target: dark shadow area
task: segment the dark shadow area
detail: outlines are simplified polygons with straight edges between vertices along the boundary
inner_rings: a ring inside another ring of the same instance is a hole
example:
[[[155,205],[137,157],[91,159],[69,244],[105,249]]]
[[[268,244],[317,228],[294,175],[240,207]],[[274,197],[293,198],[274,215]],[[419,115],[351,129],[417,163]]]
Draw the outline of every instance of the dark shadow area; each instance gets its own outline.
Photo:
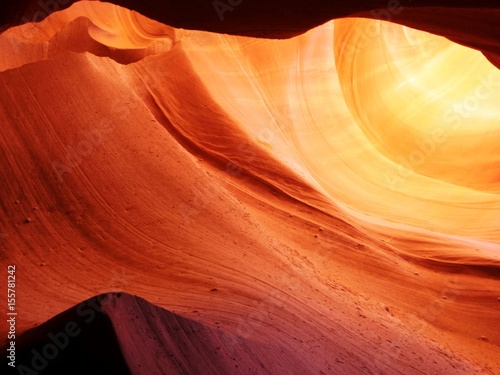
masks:
[[[41,325],[28,331],[17,339],[16,348],[16,369],[5,365],[8,369],[12,369],[11,373],[35,375],[128,375],[130,372],[122,355],[110,318],[105,314],[101,312],[101,305],[107,298],[98,296],[84,302],[60,314]],[[8,348],[2,347],[2,353],[6,352]]]

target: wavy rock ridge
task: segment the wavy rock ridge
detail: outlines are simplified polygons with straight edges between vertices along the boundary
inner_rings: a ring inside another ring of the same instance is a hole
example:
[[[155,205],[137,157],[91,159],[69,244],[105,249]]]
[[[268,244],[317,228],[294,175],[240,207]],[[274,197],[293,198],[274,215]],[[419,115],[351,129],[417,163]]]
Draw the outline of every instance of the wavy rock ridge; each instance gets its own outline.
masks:
[[[108,3],[78,2],[67,9],[52,13],[44,21],[7,28],[0,36],[0,122],[1,227],[2,267],[17,263],[19,333],[26,332],[26,349],[39,339],[32,338],[51,324],[28,330],[91,296],[117,290],[143,297],[171,314],[128,295],[112,296],[102,315],[113,356],[94,360],[102,365],[111,357],[122,370],[137,374],[165,371],[196,373],[200,368],[222,373],[499,373],[499,264],[498,111],[500,73],[495,64],[498,57],[498,10],[482,2],[465,12],[466,2],[452,8],[411,7],[377,8],[380,4],[361,2],[358,8],[313,5],[302,22],[294,24],[300,4],[292,2],[276,23],[273,11],[257,13],[257,3],[246,2],[234,8],[223,23],[203,18],[201,12],[183,16],[181,5],[169,12],[142,1],[140,10],[157,21]],[[157,327],[172,327],[181,321],[204,332],[197,338],[173,336]],[[296,36],[287,40],[253,38],[179,29],[160,23],[169,20],[171,25],[271,37]],[[388,10],[394,23],[364,18],[327,19],[348,14],[374,18],[373,9]],[[161,362],[148,361],[146,370],[136,356],[143,351],[163,353]],[[239,343],[234,350],[212,351],[225,336]],[[14,23],[36,13],[34,4],[7,22]],[[67,313],[52,320],[58,326],[76,317]],[[198,359],[188,365],[183,352]],[[96,340],[97,332],[89,330],[89,341]],[[210,344],[201,345],[201,337],[210,337]]]

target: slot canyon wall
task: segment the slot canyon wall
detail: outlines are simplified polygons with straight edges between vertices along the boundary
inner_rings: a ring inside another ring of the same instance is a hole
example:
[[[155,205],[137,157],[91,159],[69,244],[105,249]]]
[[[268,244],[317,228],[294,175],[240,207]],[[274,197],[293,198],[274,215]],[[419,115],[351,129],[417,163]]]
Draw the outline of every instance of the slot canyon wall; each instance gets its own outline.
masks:
[[[0,325],[2,354],[16,347],[15,367],[6,363],[5,368],[18,374],[267,374],[500,374],[500,7],[493,1],[360,1],[355,3],[319,1],[268,2],[245,0],[172,2],[26,0],[2,5],[0,44],[0,263],[7,282],[9,266],[15,266],[14,305],[6,293],[1,295],[2,310],[14,306],[15,322]],[[15,341],[8,338],[14,326]]]

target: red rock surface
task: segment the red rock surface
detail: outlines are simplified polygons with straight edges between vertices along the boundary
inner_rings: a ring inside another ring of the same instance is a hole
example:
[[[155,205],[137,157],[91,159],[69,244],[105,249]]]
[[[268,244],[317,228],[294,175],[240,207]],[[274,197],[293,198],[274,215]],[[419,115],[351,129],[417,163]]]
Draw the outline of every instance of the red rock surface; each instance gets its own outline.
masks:
[[[211,3],[150,2],[118,3],[140,11],[151,19],[112,4],[85,1],[49,15],[44,21],[15,27],[41,10],[27,0],[3,13],[5,29],[0,36],[0,99],[1,267],[16,264],[18,321],[19,353],[75,317],[62,312],[98,294],[123,290],[122,298],[112,294],[102,313],[102,330],[84,326],[88,342],[72,348],[74,355],[106,337],[110,351],[108,357],[86,361],[97,366],[110,359],[134,374],[178,373],[367,374],[500,374],[500,243],[499,132],[500,72],[498,68],[499,10],[488,1],[402,4],[401,12],[380,2],[360,2],[350,8],[343,3],[304,2],[276,3],[242,2],[221,22]],[[75,364],[73,372],[79,371],[76,357],[59,355],[45,370],[55,374],[57,363]],[[371,19],[376,8],[389,10],[393,23]],[[189,28],[248,35],[241,36],[195,31]],[[8,326],[2,324],[0,334],[4,345]],[[346,14],[366,17],[329,20]],[[0,301],[6,307],[6,293]]]

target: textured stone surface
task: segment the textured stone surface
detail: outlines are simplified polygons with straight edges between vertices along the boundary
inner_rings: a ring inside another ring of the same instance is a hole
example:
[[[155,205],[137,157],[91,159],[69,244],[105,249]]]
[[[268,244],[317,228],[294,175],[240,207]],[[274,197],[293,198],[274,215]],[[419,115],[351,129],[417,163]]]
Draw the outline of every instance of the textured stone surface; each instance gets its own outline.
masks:
[[[359,2],[359,8],[311,3],[307,13],[299,1],[258,13],[258,2],[242,1],[222,23],[210,2],[212,14],[172,8],[157,9],[142,1],[140,10],[157,21],[111,4],[85,1],[49,15],[41,22],[8,27],[37,11],[36,4],[5,13],[7,29],[0,35],[0,226],[1,265],[17,264],[18,333],[28,332],[19,341],[28,350],[41,337],[61,328],[76,316],[60,313],[98,294],[123,290],[123,296],[110,295],[100,320],[111,343],[120,347],[108,355],[135,374],[173,373],[273,373],[494,374],[499,372],[500,223],[499,132],[500,71],[494,65],[498,58],[498,11],[485,2],[435,8],[405,5],[384,8],[400,24],[365,18],[328,19],[349,14],[366,15],[381,4]],[[165,328],[182,323],[200,330],[201,335],[178,335]],[[192,28],[271,37],[267,39],[188,30]],[[81,322],[90,346],[100,335]],[[8,326],[1,324],[0,336],[4,344]],[[30,330],[54,317],[53,323]]]

